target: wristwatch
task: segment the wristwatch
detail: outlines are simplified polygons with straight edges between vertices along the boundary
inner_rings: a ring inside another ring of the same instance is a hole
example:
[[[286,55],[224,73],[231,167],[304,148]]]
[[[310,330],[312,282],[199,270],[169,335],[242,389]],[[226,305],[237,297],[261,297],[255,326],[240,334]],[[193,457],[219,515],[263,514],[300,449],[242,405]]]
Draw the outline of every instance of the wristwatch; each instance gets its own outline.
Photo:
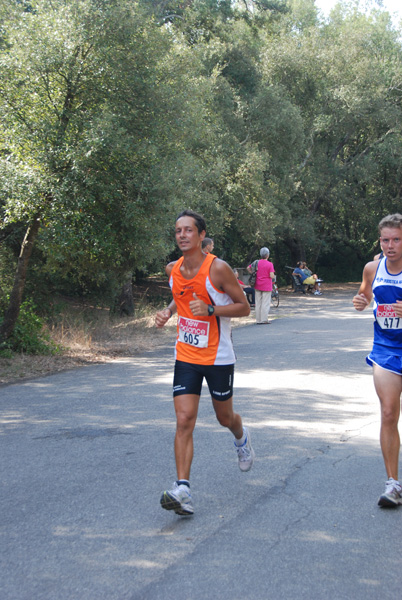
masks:
[[[212,316],[214,313],[214,306],[210,304],[208,306],[208,316]]]

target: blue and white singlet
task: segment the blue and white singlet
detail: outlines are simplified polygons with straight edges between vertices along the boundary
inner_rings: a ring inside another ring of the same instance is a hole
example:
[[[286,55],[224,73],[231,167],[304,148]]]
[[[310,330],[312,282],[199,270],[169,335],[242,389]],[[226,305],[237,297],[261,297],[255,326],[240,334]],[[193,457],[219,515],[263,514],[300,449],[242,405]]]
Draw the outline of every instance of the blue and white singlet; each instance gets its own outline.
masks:
[[[374,324],[374,337],[373,352],[390,355],[398,356],[402,356],[402,318],[399,318],[394,311],[393,304],[398,300],[402,300],[402,272],[396,275],[390,274],[387,269],[387,259],[385,257],[380,260],[372,286],[374,297],[374,305],[373,309],[375,321]]]

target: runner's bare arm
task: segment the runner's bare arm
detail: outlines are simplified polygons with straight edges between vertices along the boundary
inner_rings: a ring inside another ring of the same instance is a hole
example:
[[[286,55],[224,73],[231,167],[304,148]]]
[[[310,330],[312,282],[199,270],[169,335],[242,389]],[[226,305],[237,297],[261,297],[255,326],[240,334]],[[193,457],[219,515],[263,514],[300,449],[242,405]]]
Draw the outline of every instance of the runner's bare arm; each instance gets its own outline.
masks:
[[[225,292],[232,300],[234,303],[226,306],[215,306],[214,314],[217,316],[228,317],[238,317],[250,315],[250,307],[246,297],[239,285],[235,275],[229,265],[224,261],[220,259],[215,259],[211,266],[210,274],[212,282],[216,288]],[[190,303],[190,308],[194,316],[208,316],[208,305],[197,297]]]
[[[157,328],[162,328],[166,323],[169,319],[177,310],[176,304],[174,300],[172,300],[167,308],[157,312],[155,316],[155,324]],[[165,271],[169,278],[170,274],[175,262],[171,262],[166,266]]]
[[[372,287],[372,283],[374,279],[377,267],[378,267],[378,262],[373,261],[366,264],[363,271],[363,275],[362,282],[357,295],[354,296],[352,301],[355,309],[359,311],[362,311],[369,306],[373,296]]]

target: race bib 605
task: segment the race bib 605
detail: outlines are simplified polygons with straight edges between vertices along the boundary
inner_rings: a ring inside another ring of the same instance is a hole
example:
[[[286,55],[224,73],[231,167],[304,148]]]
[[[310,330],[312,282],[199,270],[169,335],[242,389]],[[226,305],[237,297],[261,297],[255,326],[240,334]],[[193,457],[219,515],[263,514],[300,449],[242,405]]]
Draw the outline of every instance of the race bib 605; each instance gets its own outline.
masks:
[[[190,319],[180,316],[178,320],[179,338],[180,341],[195,347],[204,348],[208,347],[209,331],[210,322],[201,321],[194,319]]]
[[[393,304],[380,304],[377,306],[376,319],[379,325],[383,329],[402,329],[402,318],[398,317],[394,309]]]

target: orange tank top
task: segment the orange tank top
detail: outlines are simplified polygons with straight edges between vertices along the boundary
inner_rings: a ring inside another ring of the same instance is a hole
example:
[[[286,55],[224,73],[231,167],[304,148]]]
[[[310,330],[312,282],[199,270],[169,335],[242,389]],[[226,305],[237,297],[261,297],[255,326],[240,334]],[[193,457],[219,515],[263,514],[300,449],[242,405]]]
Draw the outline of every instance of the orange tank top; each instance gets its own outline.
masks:
[[[196,276],[191,279],[185,279],[180,272],[180,268],[183,262],[183,256],[176,262],[171,272],[169,283],[177,308],[178,319],[176,345],[176,359],[188,363],[204,365],[226,365],[235,363],[235,356],[231,336],[230,318],[214,316],[193,316],[189,304],[194,298],[193,293],[207,304],[219,306],[234,303],[228,295],[215,287],[212,283],[209,275],[212,262],[217,257],[211,254],[207,254]]]

